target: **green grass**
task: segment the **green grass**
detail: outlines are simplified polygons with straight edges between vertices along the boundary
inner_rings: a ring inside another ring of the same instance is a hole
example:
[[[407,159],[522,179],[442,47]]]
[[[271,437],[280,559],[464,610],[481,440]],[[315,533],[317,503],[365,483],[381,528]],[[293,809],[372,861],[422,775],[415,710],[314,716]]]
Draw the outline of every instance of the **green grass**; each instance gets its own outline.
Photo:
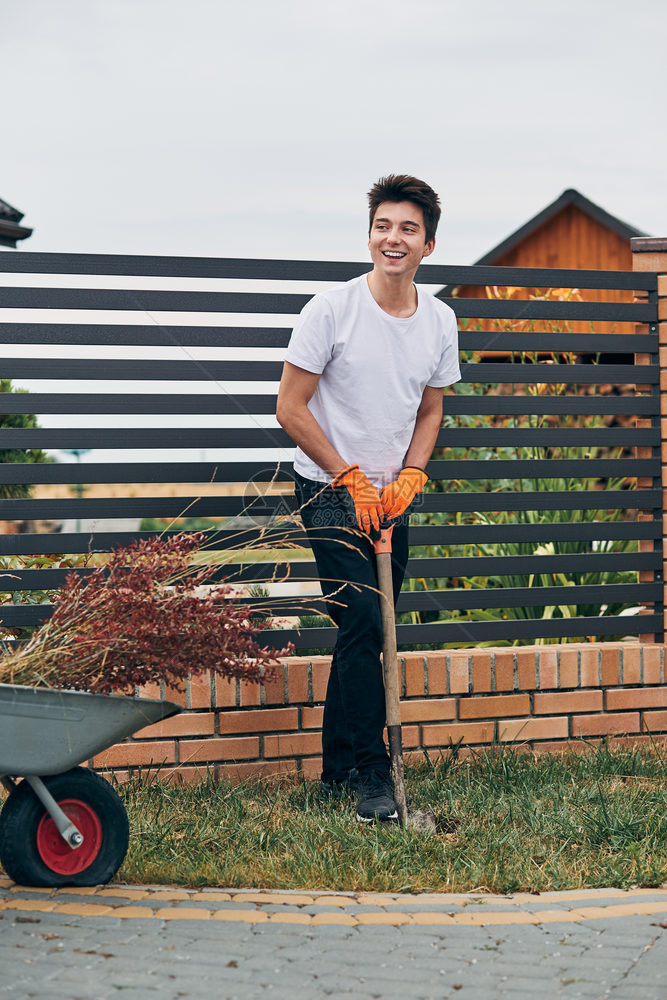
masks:
[[[408,792],[412,809],[433,808],[438,816],[438,833],[430,835],[389,825],[364,828],[354,820],[354,799],[328,800],[317,783],[286,776],[244,782],[238,785],[210,780],[194,786],[173,786],[159,780],[134,779],[118,789],[126,801],[131,823],[130,849],[118,879],[135,883],[418,892],[427,890],[457,892],[485,889],[498,893],[617,886],[658,886],[667,878],[667,823],[665,807],[665,762],[658,746],[626,748],[579,745],[580,752],[535,756],[512,747],[498,747],[463,758],[453,750],[407,767]]]

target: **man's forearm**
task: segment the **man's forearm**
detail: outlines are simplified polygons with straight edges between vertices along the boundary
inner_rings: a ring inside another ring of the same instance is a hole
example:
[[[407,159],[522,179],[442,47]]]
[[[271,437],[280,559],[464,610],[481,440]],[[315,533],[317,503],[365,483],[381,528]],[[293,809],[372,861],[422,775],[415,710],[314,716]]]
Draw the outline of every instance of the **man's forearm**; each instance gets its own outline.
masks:
[[[314,463],[333,477],[349,466],[351,462],[345,461],[331,444],[316,419],[307,407],[300,408],[290,411],[288,415],[281,414],[280,424],[292,439]]]
[[[424,469],[431,458],[442,419],[442,408],[437,411],[430,410],[418,415],[416,421],[412,437],[404,462],[404,466],[411,466]]]

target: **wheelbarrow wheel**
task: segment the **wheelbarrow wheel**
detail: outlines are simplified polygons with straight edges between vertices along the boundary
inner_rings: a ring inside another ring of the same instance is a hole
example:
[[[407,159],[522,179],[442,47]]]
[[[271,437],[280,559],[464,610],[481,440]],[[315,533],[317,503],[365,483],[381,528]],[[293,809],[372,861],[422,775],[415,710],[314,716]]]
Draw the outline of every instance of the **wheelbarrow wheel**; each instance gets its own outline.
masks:
[[[12,790],[0,814],[0,862],[11,879],[22,885],[51,887],[66,886],[92,886],[108,882],[118,870],[124,859],[129,844],[129,826],[126,810],[120,798],[108,782],[95,773],[83,767],[77,767],[65,773],[43,778],[44,784],[66,814],[82,833],[84,840],[80,847],[71,850],[60,835],[54,822],[27,782],[23,781]]]

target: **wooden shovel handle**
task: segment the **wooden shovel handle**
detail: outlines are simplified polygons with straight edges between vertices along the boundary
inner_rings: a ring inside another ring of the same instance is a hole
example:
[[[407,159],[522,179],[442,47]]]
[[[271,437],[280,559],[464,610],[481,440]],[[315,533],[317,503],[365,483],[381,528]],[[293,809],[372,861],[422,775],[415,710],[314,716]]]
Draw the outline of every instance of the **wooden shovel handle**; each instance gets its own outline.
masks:
[[[405,825],[407,818],[407,810],[404,781],[397,651],[393,588],[393,578],[391,562],[391,537],[393,525],[382,530],[380,539],[374,543],[377,564],[378,586],[382,596],[380,600],[383,632],[383,666],[386,708],[386,720],[390,751],[390,768],[400,825]]]

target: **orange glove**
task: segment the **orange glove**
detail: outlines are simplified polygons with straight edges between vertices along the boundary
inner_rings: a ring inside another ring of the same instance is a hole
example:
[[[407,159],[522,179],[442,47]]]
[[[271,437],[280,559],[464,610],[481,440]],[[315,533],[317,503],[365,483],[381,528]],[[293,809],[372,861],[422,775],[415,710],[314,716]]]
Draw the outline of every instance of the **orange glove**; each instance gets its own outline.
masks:
[[[417,467],[404,467],[396,479],[383,488],[380,495],[385,519],[391,519],[399,517],[408,507],[418,492],[422,491],[429,477],[423,470]]]
[[[343,487],[347,488],[354,504],[356,518],[361,529],[370,535],[374,532],[380,532],[380,523],[383,519],[383,511],[381,499],[375,487],[359,468],[357,463],[346,468],[334,478],[331,485],[335,489]]]

